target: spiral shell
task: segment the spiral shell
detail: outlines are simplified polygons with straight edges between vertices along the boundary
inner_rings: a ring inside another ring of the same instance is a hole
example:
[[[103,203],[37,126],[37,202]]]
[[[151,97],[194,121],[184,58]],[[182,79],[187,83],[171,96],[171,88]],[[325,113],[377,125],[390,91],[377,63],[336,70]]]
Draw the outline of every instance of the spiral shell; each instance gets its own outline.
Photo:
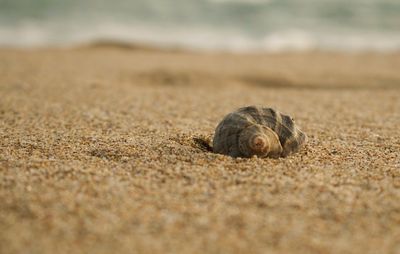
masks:
[[[296,152],[306,142],[307,136],[296,125],[291,117],[283,114],[271,108],[250,106],[239,109],[229,114],[220,122],[215,131],[213,142],[213,152],[228,155],[234,157],[250,157],[254,156],[261,157],[270,157],[274,158],[281,157],[285,157],[292,153]]]

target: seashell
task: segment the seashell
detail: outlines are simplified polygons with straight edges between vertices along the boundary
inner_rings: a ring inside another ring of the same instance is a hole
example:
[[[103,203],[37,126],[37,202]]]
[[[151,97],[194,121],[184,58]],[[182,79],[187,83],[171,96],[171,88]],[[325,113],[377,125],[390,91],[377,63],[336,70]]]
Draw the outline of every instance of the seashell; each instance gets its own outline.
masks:
[[[213,152],[228,155],[234,157],[250,157],[254,156],[261,157],[270,157],[272,158],[285,157],[292,153],[296,152],[306,142],[307,136],[296,125],[291,117],[283,114],[271,108],[264,107],[248,106],[239,109],[229,114],[220,122],[215,131],[213,142]]]

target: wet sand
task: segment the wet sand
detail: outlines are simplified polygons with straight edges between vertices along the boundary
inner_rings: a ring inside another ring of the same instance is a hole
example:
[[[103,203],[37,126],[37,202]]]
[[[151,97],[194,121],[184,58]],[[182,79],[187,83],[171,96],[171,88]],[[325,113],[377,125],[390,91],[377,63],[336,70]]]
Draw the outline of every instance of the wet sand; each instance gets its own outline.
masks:
[[[0,50],[0,253],[299,253],[400,253],[400,54],[384,54],[294,53],[233,55],[225,53],[192,53],[100,45],[66,50]],[[212,139],[214,129],[224,115],[244,105],[263,105],[273,107],[292,116],[309,137],[307,145],[298,153],[283,159],[236,159],[204,151],[192,138]]]

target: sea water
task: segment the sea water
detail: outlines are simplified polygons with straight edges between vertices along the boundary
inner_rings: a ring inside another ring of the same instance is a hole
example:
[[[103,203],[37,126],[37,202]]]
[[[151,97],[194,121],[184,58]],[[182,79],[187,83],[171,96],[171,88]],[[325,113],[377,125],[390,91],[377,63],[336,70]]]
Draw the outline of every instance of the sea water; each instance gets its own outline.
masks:
[[[355,51],[362,50],[370,50],[387,51],[400,50],[400,0],[0,0],[0,46],[30,47],[43,46],[65,46],[101,40],[146,44],[169,47],[179,47],[195,49],[241,51],[255,51],[310,50],[315,49]]]

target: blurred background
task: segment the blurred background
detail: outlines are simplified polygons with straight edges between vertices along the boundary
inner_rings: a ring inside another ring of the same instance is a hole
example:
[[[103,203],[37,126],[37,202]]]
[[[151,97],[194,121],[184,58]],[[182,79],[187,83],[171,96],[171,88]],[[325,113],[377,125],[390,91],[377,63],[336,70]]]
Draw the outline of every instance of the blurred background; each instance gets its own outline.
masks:
[[[400,0],[394,0],[111,0],[0,0],[0,46],[32,47],[43,46],[65,46],[102,40],[194,49],[241,51],[263,50],[269,51],[323,49],[351,51],[368,50],[391,51],[400,49]]]

